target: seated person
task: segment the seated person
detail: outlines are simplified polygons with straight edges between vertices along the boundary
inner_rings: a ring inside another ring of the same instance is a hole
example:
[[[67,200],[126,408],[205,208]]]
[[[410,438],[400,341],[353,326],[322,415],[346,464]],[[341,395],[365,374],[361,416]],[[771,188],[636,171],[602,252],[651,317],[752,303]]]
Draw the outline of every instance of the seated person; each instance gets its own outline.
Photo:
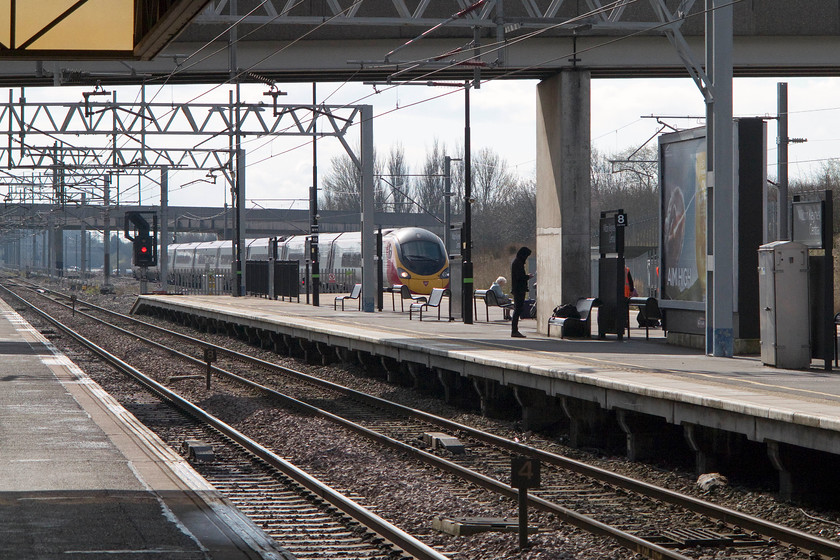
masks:
[[[493,291],[500,306],[504,307],[504,319],[510,319],[510,308],[513,302],[510,297],[505,294],[502,289],[502,285],[506,284],[507,280],[500,275],[488,290]]]

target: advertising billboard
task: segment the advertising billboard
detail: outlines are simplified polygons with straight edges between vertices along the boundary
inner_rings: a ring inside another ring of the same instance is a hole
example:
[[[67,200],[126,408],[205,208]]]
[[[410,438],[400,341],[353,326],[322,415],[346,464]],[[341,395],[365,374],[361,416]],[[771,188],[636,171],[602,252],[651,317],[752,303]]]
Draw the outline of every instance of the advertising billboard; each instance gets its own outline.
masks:
[[[704,303],[706,294],[706,154],[705,128],[699,128],[661,136],[659,146],[660,153],[661,219],[662,226],[660,281],[662,300]]]

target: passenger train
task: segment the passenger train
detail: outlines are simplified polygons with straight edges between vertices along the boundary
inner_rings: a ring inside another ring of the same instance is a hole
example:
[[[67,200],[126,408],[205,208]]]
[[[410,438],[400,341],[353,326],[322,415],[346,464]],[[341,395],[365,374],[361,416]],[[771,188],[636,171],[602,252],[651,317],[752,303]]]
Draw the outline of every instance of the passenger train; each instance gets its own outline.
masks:
[[[386,285],[405,284],[414,293],[429,294],[433,288],[446,288],[449,284],[449,264],[443,241],[433,233],[419,227],[383,230],[383,277]],[[319,234],[319,265],[322,291],[347,291],[353,282],[361,282],[361,232],[356,232]],[[171,244],[167,249],[170,282],[176,284],[181,280],[209,274],[228,274],[232,271],[233,255],[232,242],[220,241]],[[278,237],[278,260],[301,262],[301,281],[305,275],[303,265],[308,254],[308,235]],[[268,260],[269,238],[247,239],[246,260]],[[159,271],[148,269],[148,278],[156,278]]]

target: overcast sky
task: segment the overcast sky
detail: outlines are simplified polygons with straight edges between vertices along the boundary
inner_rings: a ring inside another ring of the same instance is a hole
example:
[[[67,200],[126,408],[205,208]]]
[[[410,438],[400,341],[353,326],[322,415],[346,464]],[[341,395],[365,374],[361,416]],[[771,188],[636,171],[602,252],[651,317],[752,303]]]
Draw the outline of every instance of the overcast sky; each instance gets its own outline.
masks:
[[[456,145],[464,143],[464,90],[417,86],[386,88],[359,84],[318,84],[317,101],[329,104],[374,104],[374,142],[380,154],[387,154],[393,144],[402,143],[411,171],[417,172],[435,139],[446,145],[454,157]],[[807,137],[808,143],[790,145],[790,179],[812,175],[823,161],[840,156],[840,78],[780,79],[737,79],[734,88],[734,116],[776,116],[776,82],[789,82],[790,137]],[[704,115],[703,99],[692,81],[687,79],[592,80],[592,139],[594,148],[609,154],[641,146],[661,127],[650,115],[673,117]],[[522,177],[533,178],[535,166],[536,81],[495,81],[471,92],[471,130],[473,151],[487,146],[498,152]],[[246,144],[248,164],[246,197],[249,207],[303,207],[312,178],[312,149],[306,138],[253,139]],[[204,175],[175,171],[170,178],[170,205],[223,205],[226,188],[220,180],[214,185],[203,182],[184,185]],[[155,102],[192,99],[201,102],[227,102],[228,87],[181,86],[147,90],[147,99],[156,95]],[[78,101],[82,97],[77,87],[42,90],[27,89],[27,100]],[[321,178],[328,171],[331,158],[344,152],[337,139],[325,139],[318,142],[318,165]],[[312,84],[285,84],[279,87],[289,95],[280,98],[280,103],[311,104]],[[768,119],[768,176],[775,177],[776,122]],[[253,103],[264,102],[266,87],[244,86],[242,100]],[[680,129],[702,126],[702,120],[667,118],[662,120]],[[153,186],[145,187],[143,203],[157,202]],[[137,176],[121,178],[121,190],[129,192]],[[121,101],[135,98],[128,90],[118,93]],[[350,133],[350,145],[358,145],[358,132]]]

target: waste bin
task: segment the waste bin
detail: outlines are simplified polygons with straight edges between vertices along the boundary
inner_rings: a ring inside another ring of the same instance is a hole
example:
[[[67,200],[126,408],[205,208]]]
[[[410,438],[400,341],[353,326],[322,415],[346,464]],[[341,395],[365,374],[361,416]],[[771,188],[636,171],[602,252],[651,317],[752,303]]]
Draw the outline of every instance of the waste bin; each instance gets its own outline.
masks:
[[[808,248],[804,244],[788,241],[779,241],[759,246],[759,282],[761,357],[763,364],[788,369],[804,369],[809,367],[811,359],[810,336],[810,318],[808,264]]]

